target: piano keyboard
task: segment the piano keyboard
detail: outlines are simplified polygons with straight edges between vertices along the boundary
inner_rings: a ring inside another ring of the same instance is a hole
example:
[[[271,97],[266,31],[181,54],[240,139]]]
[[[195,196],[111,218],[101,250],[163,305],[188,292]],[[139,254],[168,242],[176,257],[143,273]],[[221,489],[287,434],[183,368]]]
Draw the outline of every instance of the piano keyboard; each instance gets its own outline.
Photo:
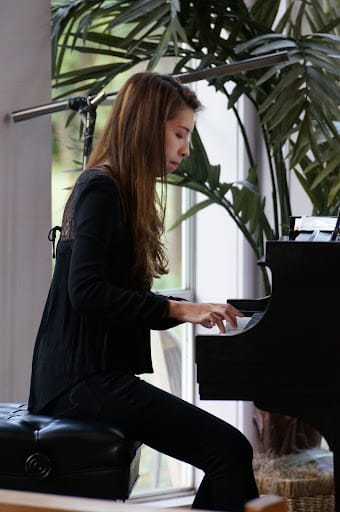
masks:
[[[220,335],[222,336],[229,336],[239,334],[247,329],[251,328],[252,327],[260,321],[264,314],[264,312],[256,312],[251,316],[237,317],[237,328],[233,328],[227,321],[226,324],[227,333],[224,333]]]

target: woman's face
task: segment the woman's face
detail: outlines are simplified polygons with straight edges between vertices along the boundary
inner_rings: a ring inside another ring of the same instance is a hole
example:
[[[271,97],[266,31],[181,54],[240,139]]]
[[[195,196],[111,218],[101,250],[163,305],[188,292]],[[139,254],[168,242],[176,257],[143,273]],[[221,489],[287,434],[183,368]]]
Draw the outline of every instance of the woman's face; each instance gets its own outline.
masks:
[[[187,107],[179,111],[175,117],[167,121],[166,120],[165,133],[165,154],[166,174],[170,173],[176,169],[180,164],[183,158],[189,155],[190,151],[189,145],[190,137],[194,127],[195,115],[191,108]]]

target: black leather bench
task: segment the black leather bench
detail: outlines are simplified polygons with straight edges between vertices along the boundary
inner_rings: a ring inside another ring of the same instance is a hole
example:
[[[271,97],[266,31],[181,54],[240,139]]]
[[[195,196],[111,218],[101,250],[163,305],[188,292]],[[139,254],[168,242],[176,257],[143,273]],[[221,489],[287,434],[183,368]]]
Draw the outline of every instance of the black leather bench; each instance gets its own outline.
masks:
[[[121,431],[110,426],[97,423],[53,418],[28,413],[26,404],[0,403],[0,488],[87,497],[124,500],[128,498],[138,475],[141,447],[141,443],[127,439]]]

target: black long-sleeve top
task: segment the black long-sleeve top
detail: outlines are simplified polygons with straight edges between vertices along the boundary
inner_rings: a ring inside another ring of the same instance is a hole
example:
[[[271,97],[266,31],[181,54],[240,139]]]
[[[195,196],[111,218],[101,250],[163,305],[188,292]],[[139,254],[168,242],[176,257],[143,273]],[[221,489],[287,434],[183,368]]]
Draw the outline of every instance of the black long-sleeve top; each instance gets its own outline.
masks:
[[[33,356],[29,408],[33,412],[39,412],[52,400],[85,377],[98,372],[118,371],[137,374],[153,371],[150,346],[150,329],[168,329],[179,322],[166,316],[168,298],[149,291],[135,290],[131,283],[131,270],[133,250],[129,231],[123,222],[119,192],[113,180],[105,171],[96,169],[84,172],[78,180],[71,196],[70,220],[63,228],[57,246],[54,273],[37,336]]]

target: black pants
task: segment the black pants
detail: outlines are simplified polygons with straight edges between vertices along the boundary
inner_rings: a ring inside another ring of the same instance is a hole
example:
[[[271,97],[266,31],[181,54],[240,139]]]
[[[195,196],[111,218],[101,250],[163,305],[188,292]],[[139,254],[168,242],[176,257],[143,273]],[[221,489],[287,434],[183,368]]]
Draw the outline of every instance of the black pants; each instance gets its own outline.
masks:
[[[129,437],[140,441],[154,449],[203,470],[205,474],[193,503],[193,508],[238,512],[242,512],[245,502],[258,496],[252,469],[252,449],[246,438],[236,429],[227,423],[195,406],[155,387],[133,375],[99,374],[88,378],[80,382],[71,390],[49,405],[43,412],[59,417],[101,421],[118,427]]]

